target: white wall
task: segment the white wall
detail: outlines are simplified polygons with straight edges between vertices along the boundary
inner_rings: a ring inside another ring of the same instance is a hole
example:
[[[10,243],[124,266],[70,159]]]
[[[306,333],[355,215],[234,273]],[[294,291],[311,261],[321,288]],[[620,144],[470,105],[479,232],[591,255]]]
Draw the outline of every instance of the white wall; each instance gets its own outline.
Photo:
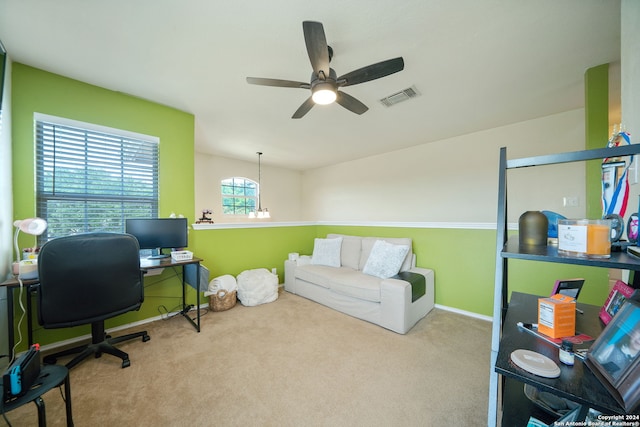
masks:
[[[222,179],[237,176],[243,177],[258,181],[258,159],[256,154],[256,162],[246,162],[197,152],[195,158],[195,191],[196,211],[199,215],[203,209],[210,209],[214,211],[212,217],[215,223],[245,222],[258,220],[250,220],[245,216],[222,216],[222,207],[220,183]],[[301,172],[280,168],[272,167],[265,164],[265,156],[263,154],[261,164],[261,202],[263,208],[268,208],[271,214],[271,221],[283,222],[300,220],[302,216],[301,209]]]
[[[305,172],[303,182],[303,219],[311,221],[359,221],[495,223],[497,211],[497,190],[499,147],[508,146],[508,159],[584,149],[584,109],[579,109],[555,115],[449,139]],[[574,164],[513,171],[509,173],[509,222],[516,222],[520,214],[527,210],[551,210],[572,218],[585,216],[585,184],[584,162]],[[578,196],[579,207],[567,208],[562,205],[564,196]]]

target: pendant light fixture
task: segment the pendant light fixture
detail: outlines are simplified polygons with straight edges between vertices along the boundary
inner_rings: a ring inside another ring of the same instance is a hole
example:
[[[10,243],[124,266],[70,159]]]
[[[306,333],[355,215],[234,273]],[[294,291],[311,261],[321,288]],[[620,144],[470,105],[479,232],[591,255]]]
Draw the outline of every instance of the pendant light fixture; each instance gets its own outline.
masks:
[[[249,218],[253,218],[264,219],[270,218],[270,214],[267,208],[262,209],[261,202],[261,160],[262,152],[257,152],[258,156],[259,173],[258,176],[258,207],[257,211],[253,211],[249,213]]]

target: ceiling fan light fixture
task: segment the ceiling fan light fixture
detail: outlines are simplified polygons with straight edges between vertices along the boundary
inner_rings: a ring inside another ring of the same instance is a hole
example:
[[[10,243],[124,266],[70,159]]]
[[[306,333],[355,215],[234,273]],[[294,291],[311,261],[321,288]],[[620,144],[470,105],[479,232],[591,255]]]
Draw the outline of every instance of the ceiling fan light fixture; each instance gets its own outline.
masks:
[[[321,105],[327,105],[333,103],[336,99],[337,96],[336,91],[331,83],[318,83],[313,89],[312,98],[315,103]]]

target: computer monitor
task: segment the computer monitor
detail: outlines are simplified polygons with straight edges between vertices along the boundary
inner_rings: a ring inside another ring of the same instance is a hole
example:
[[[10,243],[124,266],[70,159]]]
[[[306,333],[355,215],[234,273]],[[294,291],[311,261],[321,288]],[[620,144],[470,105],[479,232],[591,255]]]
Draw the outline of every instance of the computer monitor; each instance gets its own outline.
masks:
[[[135,219],[126,219],[125,224],[125,232],[132,235],[137,238],[140,249],[151,249],[156,251],[150,258],[156,259],[171,256],[167,254],[162,254],[162,249],[176,249],[188,247],[188,222],[186,218],[137,218]]]

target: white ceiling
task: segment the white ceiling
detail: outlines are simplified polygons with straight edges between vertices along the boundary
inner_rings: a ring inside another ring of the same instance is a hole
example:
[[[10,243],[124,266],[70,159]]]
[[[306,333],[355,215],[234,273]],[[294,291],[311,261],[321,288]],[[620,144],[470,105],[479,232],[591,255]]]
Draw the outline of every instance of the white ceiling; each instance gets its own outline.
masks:
[[[620,1],[607,0],[325,0],[321,2],[304,0],[235,1],[205,0],[0,0],[0,38],[14,61],[194,113],[197,151],[255,162],[257,150],[264,152],[262,163],[302,170],[351,160],[582,107],[584,71],[592,66],[620,60]],[[331,65],[339,75],[370,64],[402,55],[406,69],[385,78],[342,89],[370,107],[361,117],[337,105],[315,107],[299,121],[289,118],[309,94],[306,90],[248,85],[245,80],[247,76],[309,81],[311,70],[302,32],[302,20],[321,21],[328,41],[335,51]],[[377,100],[414,85],[422,95],[387,109]]]

